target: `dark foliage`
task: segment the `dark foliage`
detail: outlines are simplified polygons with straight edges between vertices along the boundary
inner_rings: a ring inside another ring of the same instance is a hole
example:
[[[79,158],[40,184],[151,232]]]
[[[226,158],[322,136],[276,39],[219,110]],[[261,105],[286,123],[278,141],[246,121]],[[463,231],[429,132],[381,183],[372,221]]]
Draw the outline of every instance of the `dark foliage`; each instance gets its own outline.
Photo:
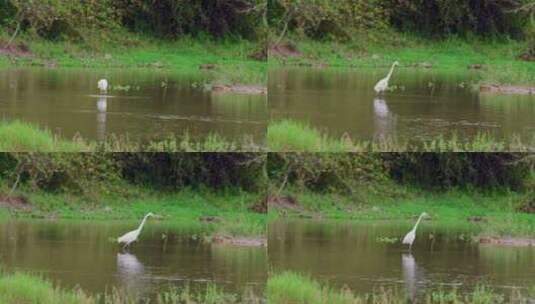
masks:
[[[227,188],[237,188],[248,191],[263,191],[263,168],[265,160],[265,154],[247,153],[116,153],[115,158],[120,165],[122,176],[132,183],[150,185],[154,187],[161,187],[175,189],[186,187],[195,187],[202,186],[216,189]]]
[[[417,185],[429,188],[446,189],[453,187],[474,187],[486,189],[497,188],[507,188],[515,190],[523,189],[525,181],[530,171],[530,164],[521,160],[526,156],[520,153],[396,153],[383,155],[391,177],[399,182]]]
[[[119,0],[115,2],[116,9],[122,14],[122,23],[132,30],[136,31],[153,33],[163,37],[177,37],[183,35],[196,35],[200,33],[208,33],[215,37],[221,37],[231,35],[256,39],[259,29],[262,25],[262,18],[265,8],[262,1],[252,0],[164,0],[155,2],[151,0]]]
[[[451,34],[458,34],[463,35],[470,33],[487,36],[489,35],[508,34],[515,36],[522,34],[524,24],[513,10],[521,6],[521,1],[514,0],[403,0],[383,0],[390,16],[390,21],[393,26],[403,31],[418,32],[429,35],[442,37]]]

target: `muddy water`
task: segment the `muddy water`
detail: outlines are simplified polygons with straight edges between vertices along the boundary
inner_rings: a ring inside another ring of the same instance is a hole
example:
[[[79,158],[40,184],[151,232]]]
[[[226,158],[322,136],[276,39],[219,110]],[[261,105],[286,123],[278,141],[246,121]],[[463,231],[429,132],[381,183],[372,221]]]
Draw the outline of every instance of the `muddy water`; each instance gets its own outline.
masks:
[[[228,139],[236,140],[251,136],[257,142],[262,141],[265,135],[267,117],[266,96],[231,94],[222,95],[205,91],[201,86],[207,80],[196,76],[142,70],[30,69],[16,69],[0,70],[0,119],[17,119],[37,124],[70,138],[78,134],[85,138],[102,140],[111,134],[128,135],[130,139],[142,140],[157,139],[172,134],[182,135],[186,130],[193,138],[205,136],[210,133],[216,133]],[[103,97],[97,89],[97,81],[101,78],[108,79],[111,90]]]
[[[169,227],[157,222],[147,222],[138,243],[128,252],[121,253],[114,240],[118,236],[137,227],[138,222],[103,222],[95,223],[62,221],[60,222],[19,220],[0,223],[0,265],[8,269],[42,273],[46,277],[66,287],[80,286],[83,290],[92,293],[101,293],[114,287],[126,291],[132,295],[145,298],[153,296],[156,291],[187,285],[193,289],[205,287],[209,281],[229,292],[241,294],[248,290],[261,296],[267,277],[266,254],[265,248],[241,248],[207,244],[200,240],[198,231],[185,230],[181,228]]]
[[[375,83],[386,75],[388,69],[303,69],[279,69],[270,71],[268,88],[270,119],[292,119],[306,122],[335,137],[339,137],[346,133],[354,138],[368,140],[380,137],[394,137],[413,140],[431,139],[439,135],[457,134],[459,138],[468,138],[479,132],[487,132],[502,138],[515,134],[531,141],[535,128],[535,96],[496,96],[474,93],[470,84],[475,81],[476,75],[468,70],[463,74],[401,68],[395,71],[389,84],[398,88],[394,91],[378,97],[373,89]]]
[[[346,286],[359,293],[370,293],[380,286],[394,286],[415,297],[429,289],[443,289],[448,290],[455,287],[459,290],[471,290],[479,283],[487,283],[500,292],[507,293],[513,288],[529,288],[535,285],[535,249],[527,247],[521,248],[484,246],[467,241],[469,235],[475,231],[468,227],[437,227],[426,221],[420,225],[411,255],[398,241],[411,229],[411,222],[384,223],[335,221],[280,220],[269,224],[268,262],[275,271],[288,270],[309,274],[324,283],[340,288]],[[394,243],[386,242],[387,237],[399,240]]]

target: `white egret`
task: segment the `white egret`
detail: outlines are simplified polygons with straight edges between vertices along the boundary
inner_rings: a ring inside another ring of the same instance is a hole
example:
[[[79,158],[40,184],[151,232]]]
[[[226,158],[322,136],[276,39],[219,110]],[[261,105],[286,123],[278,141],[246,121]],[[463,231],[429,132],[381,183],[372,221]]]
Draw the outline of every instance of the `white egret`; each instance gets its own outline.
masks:
[[[399,63],[398,61],[395,61],[392,66],[390,70],[390,71],[386,77],[382,79],[375,85],[374,89],[378,94],[384,92],[388,87],[388,83],[396,66],[400,64]]]
[[[154,214],[150,212],[146,214],[141,223],[139,227],[135,230],[129,232],[118,238],[117,240],[119,244],[124,244],[123,249],[124,249],[129,246],[132,242],[136,241],[145,223],[145,222],[149,216],[154,216]]]
[[[108,85],[108,81],[105,79],[100,79],[98,82],[98,89],[99,89],[101,93],[106,93],[107,91]]]
[[[424,216],[428,216],[426,212],[423,212],[418,219],[412,230],[407,233],[402,242],[402,244],[408,244],[409,246],[409,251],[411,250],[413,242],[414,242],[416,234],[416,230],[421,220]]]

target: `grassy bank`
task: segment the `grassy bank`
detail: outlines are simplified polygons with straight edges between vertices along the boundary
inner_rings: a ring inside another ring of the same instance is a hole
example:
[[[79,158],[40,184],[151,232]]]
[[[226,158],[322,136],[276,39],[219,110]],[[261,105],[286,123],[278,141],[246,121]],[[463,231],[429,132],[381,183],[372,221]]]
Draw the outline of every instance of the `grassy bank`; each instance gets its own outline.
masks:
[[[535,150],[535,136],[532,143],[523,141],[518,137],[514,136],[505,140],[496,138],[492,135],[487,133],[480,133],[467,140],[455,135],[448,137],[440,137],[422,142],[396,138],[387,138],[370,141],[362,140],[354,140],[349,137],[333,138],[305,123],[289,120],[273,121],[268,125],[267,134],[267,147],[268,151],[283,152],[395,152],[415,151],[436,152],[498,152],[502,151],[513,152],[525,152]]]
[[[404,292],[394,288],[381,288],[371,294],[359,295],[353,293],[350,289],[338,290],[334,289],[322,284],[311,277],[290,272],[282,272],[284,273],[272,274],[268,280],[267,287],[267,297],[269,303],[278,304],[300,303],[319,304],[327,303],[344,304],[373,303],[371,304],[394,303],[399,303],[399,304],[411,302],[410,298]],[[470,292],[463,294],[455,289],[436,291],[429,291],[423,295],[421,300],[417,303],[450,303],[454,304],[471,303],[522,303],[528,300],[527,296],[522,295],[517,291],[513,291],[511,295],[505,296],[497,293],[491,288],[481,285]]]
[[[44,129],[32,124],[16,120],[10,121],[0,121],[0,151],[3,152],[222,152],[245,151],[255,152],[263,150],[263,147],[246,137],[239,141],[228,140],[215,133],[209,134],[206,137],[198,139],[192,139],[187,131],[181,134],[175,135],[170,135],[163,139],[150,141],[138,141],[130,138],[126,135],[122,136],[109,135],[106,141],[98,142],[87,140],[80,137],[76,137],[72,139],[63,138],[53,133],[49,129]]]
[[[527,194],[508,191],[483,192],[472,190],[453,190],[444,192],[424,191],[392,185],[381,193],[367,193],[365,189],[351,197],[335,194],[317,193],[292,189],[287,190],[286,194],[295,198],[299,205],[296,209],[282,210],[270,209],[270,212],[280,216],[364,221],[401,220],[412,223],[415,217],[425,211],[431,216],[429,224],[436,225],[459,226],[469,226],[476,236],[497,236],[532,237],[535,232],[535,215],[517,211],[521,204],[527,200]]]
[[[157,218],[164,223],[186,229],[203,231],[209,236],[217,234],[235,237],[263,237],[266,233],[266,215],[254,212],[248,209],[260,199],[258,195],[235,191],[217,191],[185,189],[177,192],[154,192],[150,190],[125,186],[125,188],[81,195],[70,193],[53,193],[22,188],[16,191],[9,197],[4,196],[2,200],[8,209],[0,207],[0,219],[15,218],[34,218],[57,219],[88,220],[98,221],[103,220],[140,220],[148,211],[157,214]],[[2,193],[9,193],[8,186],[4,185]]]
[[[94,304],[98,303],[117,304],[143,303],[174,304],[182,303],[187,304],[201,303],[212,304],[218,303],[225,304],[239,303],[243,302],[250,303],[260,303],[261,299],[256,298],[254,295],[246,293],[242,295],[238,295],[225,292],[213,284],[207,284],[206,288],[197,293],[186,287],[179,289],[173,288],[168,291],[163,291],[159,292],[154,301],[136,299],[119,290],[113,290],[105,294],[93,296],[86,294],[80,290],[69,290],[56,286],[49,281],[39,276],[18,272],[12,273],[2,272],[0,275],[0,303],[12,303],[67,304]]]
[[[53,152],[80,152],[88,150],[90,148],[83,143],[79,142],[69,141],[60,138],[48,130],[41,129],[34,125],[15,120],[16,121],[0,121],[0,151],[17,151],[22,152],[26,151]]]
[[[199,75],[213,83],[228,84],[247,84],[264,85],[267,79],[266,72],[266,62],[251,57],[259,48],[258,43],[241,40],[225,40],[217,41],[207,38],[183,38],[176,41],[161,41],[126,32],[123,34],[130,37],[127,42],[114,44],[109,42],[98,43],[98,48],[89,49],[86,45],[63,41],[53,41],[22,35],[12,44],[16,46],[24,45],[23,50],[18,47],[13,48],[9,51],[0,52],[0,68],[28,66],[38,66],[54,68],[135,68],[158,69],[174,71],[194,76]],[[5,33],[0,33],[0,41],[8,41],[10,37]]]
[[[269,65],[273,67],[281,67],[285,65],[311,66],[352,67],[356,68],[371,67],[385,69],[385,73],[394,61],[399,61],[401,69],[409,69],[430,68],[434,69],[456,71],[464,74],[470,67],[477,66],[480,83],[491,83],[517,85],[532,85],[535,81],[535,63],[520,60],[518,56],[526,46],[527,42],[522,42],[508,39],[494,40],[486,40],[475,37],[462,39],[458,38],[451,38],[443,40],[428,40],[405,34],[392,32],[396,37],[380,35],[375,40],[368,37],[347,43],[317,41],[306,39],[290,39],[297,49],[291,57],[279,52],[271,52],[269,59]]]

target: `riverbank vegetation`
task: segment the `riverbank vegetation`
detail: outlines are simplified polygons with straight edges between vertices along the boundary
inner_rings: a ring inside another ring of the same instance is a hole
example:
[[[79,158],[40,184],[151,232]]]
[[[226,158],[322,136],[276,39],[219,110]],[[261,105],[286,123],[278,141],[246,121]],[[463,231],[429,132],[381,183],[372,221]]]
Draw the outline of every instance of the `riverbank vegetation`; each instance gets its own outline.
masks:
[[[194,292],[187,286],[183,288],[172,288],[167,291],[160,291],[153,301],[146,299],[142,300],[135,298],[123,291],[115,289],[102,295],[98,295],[94,296],[86,294],[81,289],[66,289],[60,286],[56,286],[51,282],[37,275],[28,274],[20,272],[10,272],[2,271],[0,274],[0,303],[23,303],[56,304],[62,303],[69,304],[94,304],[98,303],[115,304],[153,303],[162,304],[190,304],[201,303],[212,304],[219,303],[223,304],[244,303],[261,303],[261,299],[249,292],[244,291],[242,295],[238,295],[226,292],[222,289],[211,283],[207,284],[205,288]]]
[[[0,121],[0,151],[5,152],[170,152],[324,152],[396,152],[400,151],[417,152],[532,152],[535,148],[535,137],[531,140],[514,136],[503,139],[498,138],[490,133],[477,133],[473,137],[463,139],[455,134],[448,136],[442,136],[432,139],[415,141],[393,137],[380,138],[373,140],[363,140],[353,139],[349,136],[334,138],[307,124],[291,120],[283,120],[270,122],[267,128],[265,142],[255,142],[252,138],[245,136],[240,140],[229,140],[215,133],[211,133],[202,138],[194,138],[186,131],[181,134],[169,135],[162,138],[148,141],[138,141],[127,136],[109,135],[106,140],[97,142],[88,140],[78,136],[71,139],[67,139],[46,129],[41,129],[34,125],[19,121]]]
[[[351,290],[345,289],[339,290],[332,288],[313,279],[308,276],[290,272],[272,274],[268,280],[266,293],[269,303],[279,304],[300,303],[320,304],[324,303],[347,304],[370,303],[374,304],[393,303],[403,303],[412,302],[411,296],[407,295],[394,286],[381,288],[369,294],[354,294]],[[461,304],[466,303],[524,303],[534,292],[530,290],[526,295],[517,290],[512,291],[508,296],[495,292],[492,288],[480,285],[470,292],[462,293],[455,288],[430,291],[418,296],[418,303],[436,304],[443,303]]]
[[[291,120],[271,121],[267,129],[266,141],[267,149],[274,152],[395,152],[399,151],[414,152],[498,152],[526,152],[533,151],[535,146],[535,137],[531,140],[513,136],[503,139],[498,138],[490,133],[479,132],[470,138],[463,139],[454,134],[447,136],[439,136],[433,139],[425,140],[414,140],[391,137],[380,138],[373,140],[364,140],[352,139],[348,134],[339,138],[335,138],[305,123]]]
[[[186,130],[181,134],[171,134],[160,139],[139,141],[131,138],[126,134],[121,136],[113,134],[109,135],[106,140],[98,142],[85,139],[80,136],[75,136],[71,140],[54,133],[47,129],[42,129],[32,124],[16,120],[0,121],[0,152],[124,152],[238,152],[259,152],[265,150],[261,143],[256,143],[249,137],[245,136],[240,140],[231,140],[224,138],[216,133],[211,133],[204,137],[194,139]]]
[[[137,220],[150,211],[157,214],[160,219],[172,225],[176,223],[183,227],[197,228],[206,232],[208,237],[219,234],[234,237],[263,237],[266,232],[266,217],[262,202],[265,193],[263,167],[264,154],[220,153],[215,154],[199,153],[172,154],[166,153],[47,153],[43,154],[23,153],[2,153],[0,157],[0,207],[9,211],[3,216],[55,219],[89,219],[93,220],[128,219]]]
[[[534,155],[519,153],[359,153],[354,154],[326,153],[270,153],[268,163],[270,190],[269,210],[276,216],[325,219],[364,220],[411,220],[425,210],[431,215],[433,224],[470,225],[477,237],[504,236],[531,237],[535,231],[535,219],[533,212],[535,193],[534,182]]]
[[[2,66],[88,67],[95,68],[139,68],[180,70],[192,74],[200,74],[218,83],[264,84],[265,78],[265,18],[266,6],[263,1],[253,0],[226,1],[218,5],[206,5],[200,1],[161,1],[157,6],[145,1],[110,1],[106,0],[80,3],[57,1],[31,2],[15,0],[0,3],[0,59]]]
[[[277,0],[272,2],[269,12],[270,31],[269,38],[270,64],[277,66],[288,64],[321,67],[388,67],[396,60],[400,61],[402,68],[431,68],[464,71],[470,69],[479,70],[480,82],[502,84],[531,85],[535,79],[535,65],[531,63],[535,58],[533,48],[535,44],[535,24],[532,19],[535,9],[531,1],[457,1],[453,7],[448,1],[398,1],[392,0],[370,1],[297,1]]]

